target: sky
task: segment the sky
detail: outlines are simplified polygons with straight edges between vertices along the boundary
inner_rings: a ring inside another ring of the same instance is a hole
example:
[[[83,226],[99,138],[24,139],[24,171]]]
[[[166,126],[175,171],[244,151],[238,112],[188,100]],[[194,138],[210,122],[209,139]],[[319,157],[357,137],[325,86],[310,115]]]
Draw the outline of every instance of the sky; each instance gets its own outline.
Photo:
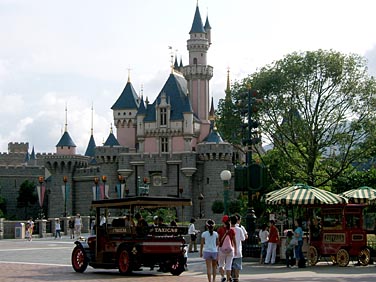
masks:
[[[135,90],[153,102],[165,83],[170,73],[171,55],[175,55],[187,65],[188,59],[186,46],[196,6],[197,0],[63,0],[0,0],[0,152],[8,152],[8,142],[28,142],[30,149],[34,147],[36,153],[54,153],[64,130],[66,115],[69,134],[77,146],[77,153],[84,154],[89,140],[92,121],[92,106],[94,137],[97,145],[101,145],[108,137],[113,123],[113,114],[111,109],[125,86],[129,75]],[[214,67],[214,75],[210,83],[210,96],[214,98],[215,108],[220,98],[224,98],[228,68],[232,82],[241,80],[264,66],[282,58],[289,53],[321,49],[338,51],[347,54],[354,53],[366,57],[370,75],[376,75],[376,38],[374,30],[376,26],[376,0],[351,1],[347,0],[282,0],[198,0],[201,16],[204,22],[208,14],[212,32],[212,44],[208,53],[208,64]]]

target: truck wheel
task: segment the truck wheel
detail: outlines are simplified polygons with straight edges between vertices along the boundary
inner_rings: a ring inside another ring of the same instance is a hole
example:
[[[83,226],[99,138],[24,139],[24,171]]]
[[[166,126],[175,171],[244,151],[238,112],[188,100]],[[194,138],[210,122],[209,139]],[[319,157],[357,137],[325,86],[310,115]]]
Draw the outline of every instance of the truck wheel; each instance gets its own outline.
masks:
[[[337,262],[339,266],[344,267],[348,265],[349,261],[349,255],[348,251],[344,249],[340,249],[337,253],[336,258],[337,258]]]
[[[82,273],[87,269],[88,263],[88,259],[86,256],[84,249],[80,246],[76,246],[73,250],[71,258],[72,265],[73,269],[77,272]]]
[[[308,261],[309,265],[313,266],[317,264],[318,260],[318,252],[316,247],[312,246],[310,246],[308,252]]]
[[[179,276],[185,270],[184,259],[182,258],[177,258],[175,262],[171,265],[170,273],[175,276]]]
[[[371,258],[371,254],[369,249],[368,248],[363,248],[360,252],[359,251],[358,260],[361,265],[366,266],[369,264]]]
[[[123,249],[119,251],[118,256],[118,268],[120,273],[123,274],[130,274],[132,271],[131,267],[130,256],[129,252],[125,249]]]

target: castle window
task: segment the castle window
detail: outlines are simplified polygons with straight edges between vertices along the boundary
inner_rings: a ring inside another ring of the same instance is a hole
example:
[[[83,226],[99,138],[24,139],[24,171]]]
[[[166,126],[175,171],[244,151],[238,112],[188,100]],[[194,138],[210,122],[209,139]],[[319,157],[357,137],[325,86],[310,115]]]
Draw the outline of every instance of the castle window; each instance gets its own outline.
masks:
[[[130,111],[129,113],[130,117],[132,114]]]
[[[162,137],[161,140],[161,150],[162,154],[164,152],[168,152],[168,138]]]
[[[161,108],[160,111],[160,125],[162,126],[166,126],[167,124],[167,109],[165,108]]]
[[[194,58],[193,60],[193,64],[197,65],[197,58]]]

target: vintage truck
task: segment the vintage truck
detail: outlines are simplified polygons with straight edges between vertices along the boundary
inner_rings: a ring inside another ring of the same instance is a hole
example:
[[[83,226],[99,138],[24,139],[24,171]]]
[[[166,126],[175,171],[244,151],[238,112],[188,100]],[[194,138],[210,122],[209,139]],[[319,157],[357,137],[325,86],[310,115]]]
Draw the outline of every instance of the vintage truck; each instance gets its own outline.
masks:
[[[367,232],[364,228],[363,223],[363,210],[365,206],[360,204],[344,204],[342,205],[329,205],[321,208],[321,222],[317,222],[316,225],[312,225],[310,229],[310,245],[308,251],[308,261],[310,265],[315,265],[321,258],[328,257],[333,263],[343,267],[349,264],[350,259],[355,259],[361,265],[368,265],[371,258],[371,252],[367,245]]]
[[[73,269],[77,272],[84,272],[89,264],[92,268],[113,269],[118,269],[121,274],[129,274],[133,271],[146,267],[150,269],[157,267],[165,272],[169,272],[174,275],[179,275],[185,270],[186,262],[186,243],[184,237],[187,232],[187,226],[150,226],[138,227],[132,223],[133,217],[138,210],[143,209],[174,208],[178,211],[182,209],[186,206],[192,205],[191,199],[168,197],[131,196],[126,198],[116,199],[109,199],[93,201],[91,206],[95,211],[95,223],[94,227],[95,235],[91,235],[85,241],[77,240],[74,247],[71,258]],[[106,222],[101,224],[101,218],[106,217]]]

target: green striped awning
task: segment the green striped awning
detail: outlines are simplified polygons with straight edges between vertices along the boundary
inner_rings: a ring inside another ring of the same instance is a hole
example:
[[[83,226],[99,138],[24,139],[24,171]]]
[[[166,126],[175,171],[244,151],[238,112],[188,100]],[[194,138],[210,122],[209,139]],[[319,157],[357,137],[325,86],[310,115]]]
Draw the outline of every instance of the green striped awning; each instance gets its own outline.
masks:
[[[367,186],[363,186],[356,189],[352,189],[343,193],[339,195],[341,195],[349,199],[349,202],[356,203],[360,203],[369,204],[376,201],[376,189]]]
[[[297,184],[291,187],[287,187],[268,193],[269,195],[265,197],[265,203],[269,205],[307,205],[330,204],[343,204],[347,202],[346,198],[328,191],[313,187],[303,184]]]

